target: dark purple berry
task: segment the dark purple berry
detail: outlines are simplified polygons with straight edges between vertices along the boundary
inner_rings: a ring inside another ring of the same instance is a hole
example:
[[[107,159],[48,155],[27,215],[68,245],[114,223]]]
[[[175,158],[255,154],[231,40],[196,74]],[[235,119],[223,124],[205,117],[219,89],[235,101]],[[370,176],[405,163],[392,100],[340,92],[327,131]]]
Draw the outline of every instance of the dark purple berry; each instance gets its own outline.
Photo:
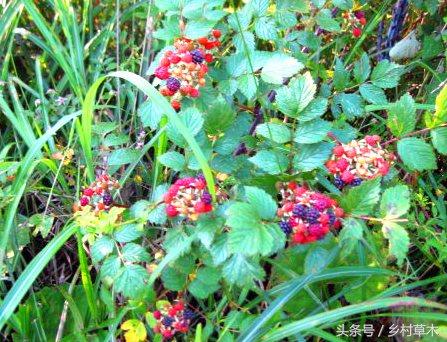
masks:
[[[350,184],[351,187],[359,186],[363,181],[363,179],[361,178],[355,178]]]
[[[165,325],[167,327],[169,327],[173,324],[174,320],[173,318],[169,317],[165,317],[164,319],[163,317],[162,324]]]
[[[178,79],[174,78],[170,77],[172,78],[168,78],[166,82],[166,87],[171,91],[175,93],[176,92],[180,89],[180,83]]]
[[[183,314],[183,318],[186,320],[191,320],[195,315],[193,311],[189,309],[185,308],[187,309],[184,309]]]
[[[334,182],[336,187],[338,188],[342,188],[346,186],[348,184],[342,180],[341,176],[339,176],[335,178]]]
[[[202,173],[198,173],[200,174],[197,174],[196,179],[200,180],[204,182],[206,182],[206,178],[205,177]]]
[[[208,191],[204,191],[204,192],[201,197],[201,201],[206,204],[208,204],[212,203],[212,197],[211,195]]]
[[[281,221],[283,222],[279,222],[279,226],[283,232],[287,235],[291,233],[292,229],[292,228],[289,222],[285,221]]]
[[[196,50],[193,50],[189,53],[191,54],[193,58],[193,62],[196,64],[199,64],[203,62],[204,58],[204,57],[200,51]]]
[[[336,217],[333,211],[328,210],[327,213],[329,216],[329,221],[330,225],[334,225],[336,218]]]
[[[326,202],[324,201],[317,201],[316,203],[315,201],[314,207],[318,210],[320,211],[324,211],[326,208]]]
[[[103,196],[103,200],[104,204],[108,206],[112,204],[113,202],[112,196],[109,194],[104,194]]]
[[[306,207],[303,205],[296,205],[293,209],[292,213],[294,217],[299,217],[301,218],[305,217]]]
[[[319,218],[320,214],[320,212],[315,208],[310,208],[306,210],[306,217],[308,222],[311,223],[317,222]]]
[[[80,204],[81,206],[85,206],[89,204],[89,199],[86,197],[82,197],[80,200]]]
[[[365,13],[362,11],[355,11],[354,14],[357,19],[361,19],[365,18]]]

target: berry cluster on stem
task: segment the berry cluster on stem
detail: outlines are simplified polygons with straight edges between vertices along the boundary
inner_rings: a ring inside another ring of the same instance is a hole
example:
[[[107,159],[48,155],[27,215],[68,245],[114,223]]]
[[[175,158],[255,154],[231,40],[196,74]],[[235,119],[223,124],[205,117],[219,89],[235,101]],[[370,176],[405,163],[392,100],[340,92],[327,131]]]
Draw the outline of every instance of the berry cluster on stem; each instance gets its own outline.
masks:
[[[97,180],[88,187],[84,189],[79,201],[74,204],[74,212],[82,210],[85,206],[89,205],[93,207],[95,212],[97,213],[104,210],[109,210],[113,205],[113,200],[111,192],[119,188],[119,184],[117,180],[104,174],[97,177]]]
[[[341,224],[339,218],[344,215],[343,209],[337,206],[337,201],[320,193],[309,190],[303,187],[299,187],[294,181],[286,183],[278,183],[277,186],[281,196],[280,207],[277,212],[277,216],[282,219],[279,225],[285,234],[292,234],[293,240],[297,243],[304,244],[323,239],[325,235],[329,232],[331,228],[336,229],[340,228]]]
[[[347,144],[341,144],[335,147],[331,159],[326,162],[326,167],[335,177],[335,186],[342,188],[348,185],[355,186],[360,185],[363,180],[375,178],[379,174],[384,176],[388,173],[391,161],[395,159],[394,155],[388,152],[380,146],[380,136],[376,135],[369,135],[360,141],[353,140]]]
[[[165,338],[169,338],[173,337],[178,332],[187,332],[189,328],[191,320],[195,315],[191,310],[187,308],[181,303],[175,303],[173,306],[166,305],[160,310],[155,311],[153,314],[154,318],[157,320],[157,324],[154,328],[154,333],[161,333]]]
[[[158,89],[162,95],[171,97],[171,105],[175,110],[179,110],[181,106],[180,102],[183,97],[188,96],[195,98],[199,96],[199,87],[206,84],[205,74],[209,71],[207,63],[213,62],[213,58],[212,50],[220,47],[221,43],[218,39],[221,35],[221,30],[213,30],[209,36],[193,40],[185,38],[176,38],[174,43],[175,51],[171,50],[166,51],[160,61],[160,65],[155,69],[155,76],[161,80],[165,80],[165,85]]]
[[[167,193],[163,197],[163,201],[168,204],[165,210],[169,217],[175,217],[177,216],[186,217],[190,220],[194,221],[198,219],[200,214],[212,211],[213,210],[211,194],[207,190],[207,184],[205,178],[201,173],[194,178],[187,178],[179,179],[169,188]],[[223,198],[224,194],[216,187],[216,198],[218,199]]]
[[[362,29],[358,26],[365,26],[367,22],[365,18],[365,14],[363,11],[359,10],[351,11],[344,12],[342,15],[345,19],[347,23],[348,27],[352,28],[352,33],[356,38],[360,37],[362,33]]]

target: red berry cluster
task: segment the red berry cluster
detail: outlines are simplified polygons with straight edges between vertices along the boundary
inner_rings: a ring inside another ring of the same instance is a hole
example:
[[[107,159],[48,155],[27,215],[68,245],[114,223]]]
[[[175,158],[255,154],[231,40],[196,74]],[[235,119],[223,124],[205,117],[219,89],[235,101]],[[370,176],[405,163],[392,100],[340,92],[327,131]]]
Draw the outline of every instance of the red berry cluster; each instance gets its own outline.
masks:
[[[329,232],[331,228],[338,229],[341,224],[338,218],[344,215],[343,209],[337,206],[337,201],[320,193],[308,190],[303,187],[298,187],[294,181],[287,183],[278,183],[277,186],[280,192],[282,199],[280,203],[282,204],[278,210],[277,214],[282,220],[279,224],[280,228],[287,234],[293,233],[293,240],[298,243],[304,244],[323,239],[325,235]]]
[[[155,76],[162,80],[166,80],[165,85],[159,90],[162,95],[171,97],[171,105],[174,109],[179,110],[181,106],[180,102],[183,97],[188,95],[194,98],[199,96],[198,88],[206,84],[205,74],[208,72],[209,68],[204,62],[209,63],[213,61],[213,55],[204,51],[210,51],[221,46],[221,42],[217,39],[221,36],[221,30],[213,30],[210,36],[193,40],[185,38],[176,38],[174,45],[176,51],[169,50],[165,52],[163,57],[160,61],[160,65],[155,71]]]
[[[184,307],[184,305],[180,303],[177,303],[171,306],[167,305],[161,310],[158,310],[153,313],[154,318],[158,321],[157,325],[153,328],[155,333],[160,333],[166,338],[170,338],[174,336],[176,332],[182,332],[184,333],[188,331],[191,319],[195,316],[192,311]]]
[[[395,158],[393,154],[388,152],[380,146],[380,136],[375,135],[373,136],[365,136],[365,138],[359,141],[353,140],[347,144],[342,144],[335,147],[333,153],[332,159],[326,162],[327,169],[336,176],[336,183],[341,181],[347,184],[354,182],[359,183],[366,179],[372,179],[379,175],[385,176],[389,172],[390,162]]]
[[[206,190],[207,186],[204,175],[200,174],[195,178],[189,178],[179,179],[169,188],[167,193],[163,197],[163,201],[168,204],[166,210],[167,215],[171,217],[182,216],[194,221],[199,218],[199,214],[212,211],[213,210],[211,194]],[[216,196],[220,197],[223,195],[217,190]]]
[[[79,202],[74,204],[74,211],[80,211],[84,207],[88,205],[92,206],[95,210],[95,212],[99,212],[103,210],[109,210],[113,205],[113,199],[111,193],[112,190],[119,188],[119,184],[117,180],[113,178],[106,175],[101,175],[97,177],[96,182],[94,182],[87,188],[83,189],[83,194],[80,198]]]
[[[354,11],[351,11],[345,12],[341,15],[345,18],[349,27],[354,28],[352,29],[352,33],[355,37],[359,37],[362,33],[362,29],[357,26],[362,26],[366,25],[367,22],[365,18],[365,14],[363,11],[358,10]]]

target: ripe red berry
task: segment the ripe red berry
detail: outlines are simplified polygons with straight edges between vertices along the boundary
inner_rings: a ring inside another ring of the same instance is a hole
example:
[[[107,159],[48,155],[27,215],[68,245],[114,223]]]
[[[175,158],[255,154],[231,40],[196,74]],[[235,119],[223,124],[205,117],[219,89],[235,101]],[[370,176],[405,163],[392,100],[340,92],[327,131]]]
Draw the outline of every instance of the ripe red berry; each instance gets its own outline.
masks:
[[[161,312],[157,310],[157,312],[156,310],[153,314],[154,318],[158,320],[159,319],[160,319],[162,315],[161,316]]]
[[[85,188],[87,189],[84,189],[83,193],[84,195],[89,197],[93,195],[94,193],[93,189],[89,188]]]
[[[342,176],[341,176],[343,181],[347,183],[349,183],[353,181],[354,180],[354,176],[349,170],[345,170],[342,174]]]
[[[175,54],[176,55],[171,56],[170,59],[170,60],[172,64],[176,64],[180,62],[181,60],[180,56],[179,56]]]
[[[178,303],[177,302],[174,306],[175,309],[179,311],[183,311],[184,310],[184,306],[182,304]]]
[[[190,94],[193,90],[194,88],[190,85],[186,85],[182,87],[181,90],[182,91],[188,94]]]
[[[221,31],[217,29],[213,30],[213,35],[215,38],[219,38],[221,35]]]
[[[183,332],[188,332],[188,326],[183,326],[181,330]]]
[[[330,172],[335,174],[337,172],[337,168],[336,161],[334,160],[330,160],[326,162],[326,167],[328,170]]]
[[[327,234],[330,230],[330,226],[325,224],[323,226],[322,224],[321,230],[323,234]]]
[[[174,325],[174,329],[181,331],[182,327],[183,329],[183,324],[180,322],[176,322]]]
[[[345,12],[341,15],[345,18],[349,18],[350,16],[351,15],[347,12]]]
[[[344,155],[344,150],[343,146],[339,146],[341,145],[335,147],[333,152],[336,157],[340,157]]]
[[[313,242],[317,240],[317,236],[313,235],[307,235],[306,238],[306,243]]]
[[[362,18],[363,19],[359,19],[359,23],[362,25],[366,25],[367,22],[366,19]]]
[[[336,160],[336,166],[341,172],[345,171],[348,167],[349,165],[348,161],[344,158],[343,158]]]
[[[173,55],[174,53],[174,51],[170,50],[169,50],[165,52],[164,55],[165,57],[169,57]]]
[[[374,137],[375,136],[368,135],[366,136],[364,137],[366,138],[364,138],[367,144],[371,146],[375,145],[376,141]]]
[[[308,191],[303,187],[296,187],[298,188],[294,189],[294,192],[295,196],[300,196],[306,192]]]
[[[205,54],[205,57],[204,58],[207,63],[211,63],[212,62],[214,58],[212,54]]]
[[[304,242],[302,241],[306,238],[305,237],[303,233],[295,233],[293,236],[293,240],[298,243]]]
[[[294,207],[294,203],[292,202],[286,202],[284,206],[284,211],[289,212],[291,212],[292,211]]]
[[[193,58],[191,54],[187,53],[183,55],[181,60],[186,63],[191,63],[193,60]]]
[[[171,330],[164,330],[162,334],[163,334],[164,337],[169,338],[173,336],[173,331]]]
[[[344,216],[344,212],[342,208],[338,207],[335,210],[335,215],[338,217],[342,217]]]
[[[387,172],[388,174],[389,168],[389,163],[385,161],[384,161],[380,167],[378,169],[378,173],[382,175],[382,176],[386,176]]]
[[[334,224],[334,228],[337,229],[341,226],[341,224],[340,220],[337,219]]]
[[[103,191],[102,187],[99,187],[99,186],[95,188],[95,193],[97,194],[101,194]]]
[[[192,88],[194,89],[190,92],[190,96],[194,98],[197,98],[199,96],[199,92],[196,88]]]
[[[160,79],[168,79],[170,76],[168,68],[164,66],[160,66],[156,68],[155,72],[155,76]]]
[[[375,135],[373,136],[376,141],[379,142],[380,142],[381,138],[379,135]]]
[[[198,43],[204,45],[208,43],[208,38],[206,37],[201,37],[203,38],[198,38],[197,41]]]
[[[352,34],[356,37],[360,37],[362,33],[362,30],[359,28],[354,28],[352,32]]]
[[[176,93],[174,92],[169,89],[165,88],[166,89],[165,92],[166,96],[172,96]]]
[[[100,202],[96,204],[97,209],[101,211],[102,210],[105,208],[105,204],[102,202]]]
[[[170,62],[169,58],[165,58],[167,57],[163,58],[160,61],[160,66],[162,66],[166,67],[170,66],[171,62]]]
[[[164,202],[168,204],[172,201],[173,197],[171,194],[167,193],[163,195],[163,202]]]
[[[194,209],[196,213],[201,213],[205,212],[206,208],[206,204],[203,202],[196,202],[194,205]]]
[[[170,186],[168,190],[168,194],[172,195],[173,196],[177,195],[178,192],[181,185],[179,184],[175,184],[171,186]]]
[[[330,218],[328,214],[326,213],[322,213],[321,212],[319,221],[321,224],[325,224],[329,222]]]
[[[101,182],[107,182],[108,180],[108,176],[104,174],[105,175],[101,175],[98,177],[98,181]]]
[[[177,310],[174,308],[170,308],[168,311],[168,315],[172,317],[177,315]]]
[[[198,51],[203,57],[205,54],[205,53],[203,49],[199,48],[195,50]]]
[[[81,206],[85,206],[89,204],[89,199],[86,197],[82,197],[80,200],[80,204]]]
[[[353,158],[357,155],[357,152],[353,149],[349,150],[346,153],[346,155],[347,157],[352,159]]]
[[[292,181],[290,183],[289,181],[288,188],[291,190],[293,190],[297,188],[297,186],[296,182]]]
[[[172,108],[176,109],[174,110],[179,110],[181,108],[181,104],[177,101],[172,101],[171,104]]]
[[[167,215],[171,217],[174,217],[178,215],[178,213],[177,208],[172,205],[168,205],[165,210]]]
[[[205,212],[209,212],[213,210],[212,204],[210,203],[208,204],[206,204],[205,208]]]
[[[218,48],[221,46],[221,42],[219,40],[215,40],[214,43],[215,47]]]
[[[210,50],[214,48],[215,47],[215,43],[213,42],[209,42],[205,44],[205,48],[206,50]]]

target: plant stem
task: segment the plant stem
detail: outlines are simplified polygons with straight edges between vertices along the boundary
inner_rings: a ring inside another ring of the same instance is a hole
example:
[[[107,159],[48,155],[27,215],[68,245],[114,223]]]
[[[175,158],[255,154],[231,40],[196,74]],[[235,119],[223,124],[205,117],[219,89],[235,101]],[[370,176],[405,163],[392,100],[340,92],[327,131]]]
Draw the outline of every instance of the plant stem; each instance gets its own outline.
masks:
[[[426,128],[421,130],[410,133],[400,137],[397,137],[385,142],[386,143],[384,143],[380,145],[385,146],[390,144],[401,139],[419,134],[421,134],[429,131],[436,128],[447,127],[447,123],[445,123],[438,126],[430,128]]]

